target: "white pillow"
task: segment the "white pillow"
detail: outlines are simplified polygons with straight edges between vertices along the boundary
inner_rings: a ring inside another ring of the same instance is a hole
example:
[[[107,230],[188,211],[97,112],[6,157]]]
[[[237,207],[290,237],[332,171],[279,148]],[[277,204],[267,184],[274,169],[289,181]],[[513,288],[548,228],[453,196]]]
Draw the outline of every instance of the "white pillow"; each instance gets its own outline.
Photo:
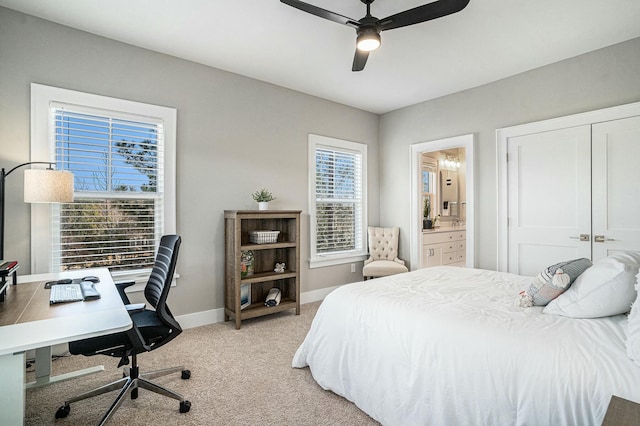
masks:
[[[632,303],[636,300],[637,294],[635,288],[636,278],[640,265],[640,253],[630,252],[623,252],[614,254],[599,261],[580,275],[569,289],[552,301],[544,308],[543,313],[552,314],[575,318],[595,318],[615,315],[629,312]]]
[[[639,294],[632,306],[628,319],[627,342],[626,340],[627,353],[630,359],[640,368],[640,282],[640,273],[636,277],[635,289]]]

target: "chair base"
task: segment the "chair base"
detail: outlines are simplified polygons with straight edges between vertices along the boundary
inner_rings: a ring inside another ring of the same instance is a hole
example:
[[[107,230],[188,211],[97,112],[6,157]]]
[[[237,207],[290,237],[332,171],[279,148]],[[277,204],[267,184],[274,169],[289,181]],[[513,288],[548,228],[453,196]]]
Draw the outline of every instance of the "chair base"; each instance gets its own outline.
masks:
[[[67,417],[70,411],[70,404],[76,402],[120,389],[120,391],[115,401],[111,405],[101,420],[99,425],[104,425],[112,416],[124,401],[127,396],[131,394],[131,399],[136,399],[138,395],[138,389],[142,388],[167,397],[180,401],[179,413],[185,413],[189,411],[191,406],[190,402],[184,399],[182,395],[154,383],[149,380],[150,379],[159,377],[173,373],[181,372],[182,379],[189,379],[191,374],[189,370],[185,370],[183,366],[170,368],[139,374],[139,370],[135,363],[135,358],[132,366],[129,370],[129,374],[125,373],[123,378],[72,398],[64,402],[64,405],[59,408],[55,416],[57,418],[63,418]]]

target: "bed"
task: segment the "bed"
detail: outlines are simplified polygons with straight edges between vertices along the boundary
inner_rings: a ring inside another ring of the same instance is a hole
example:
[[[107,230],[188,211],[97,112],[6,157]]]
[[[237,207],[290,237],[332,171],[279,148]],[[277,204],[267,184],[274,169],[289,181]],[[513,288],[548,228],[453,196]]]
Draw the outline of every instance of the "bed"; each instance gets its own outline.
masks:
[[[297,368],[309,367],[316,382],[322,387],[348,399],[373,418],[385,425],[593,425],[601,424],[612,395],[640,402],[640,368],[627,356],[626,341],[627,315],[618,315],[595,319],[578,319],[542,313],[543,307],[522,308],[513,303],[519,291],[528,286],[532,278],[486,270],[441,266],[342,286],[329,294],[321,304],[307,336],[295,354],[292,365]]]

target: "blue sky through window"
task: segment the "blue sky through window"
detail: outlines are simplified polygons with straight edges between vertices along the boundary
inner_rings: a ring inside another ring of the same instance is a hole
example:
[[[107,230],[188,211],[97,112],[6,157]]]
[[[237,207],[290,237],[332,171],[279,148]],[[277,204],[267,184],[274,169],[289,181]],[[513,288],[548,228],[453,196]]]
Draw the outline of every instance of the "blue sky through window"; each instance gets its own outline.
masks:
[[[116,119],[58,109],[55,115],[55,146],[57,167],[74,172],[76,191],[106,192],[153,192],[156,188],[157,171],[158,129],[157,124]]]
[[[357,170],[355,155],[341,152],[318,149],[316,152],[316,186],[317,196],[321,198],[348,199],[355,199]]]

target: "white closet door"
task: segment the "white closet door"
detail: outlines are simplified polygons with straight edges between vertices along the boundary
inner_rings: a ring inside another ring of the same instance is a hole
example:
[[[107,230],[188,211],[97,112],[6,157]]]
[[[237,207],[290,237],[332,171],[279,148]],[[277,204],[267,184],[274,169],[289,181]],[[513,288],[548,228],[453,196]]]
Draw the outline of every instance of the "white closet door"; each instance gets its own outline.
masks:
[[[591,256],[591,242],[580,240],[580,235],[586,235],[590,240],[591,222],[591,170],[590,159],[591,125],[581,126],[509,138],[507,147],[508,157],[508,216],[509,220],[508,239],[508,271],[516,274],[533,276],[545,267],[560,261]]]
[[[640,251],[640,167],[638,163],[640,156],[640,117],[632,117],[593,125],[593,188],[593,260],[595,261],[615,252],[625,250]]]

